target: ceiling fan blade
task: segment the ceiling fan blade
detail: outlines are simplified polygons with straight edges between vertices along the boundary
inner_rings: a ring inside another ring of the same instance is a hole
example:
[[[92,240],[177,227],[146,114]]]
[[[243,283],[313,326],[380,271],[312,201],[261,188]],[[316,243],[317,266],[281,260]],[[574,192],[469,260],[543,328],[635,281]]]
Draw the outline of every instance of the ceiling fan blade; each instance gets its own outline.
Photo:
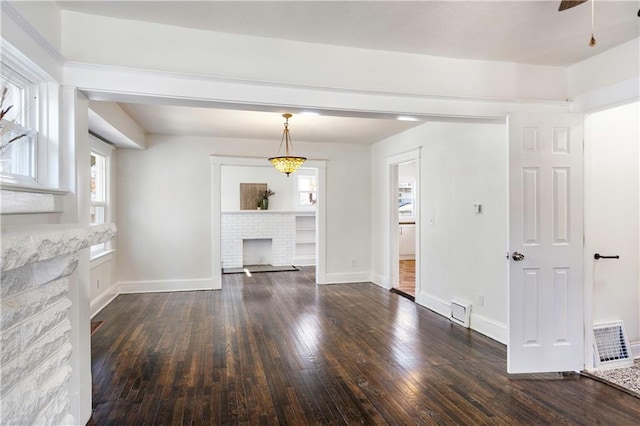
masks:
[[[588,0],[562,0],[559,7],[558,11],[563,11],[574,7],[586,2]]]

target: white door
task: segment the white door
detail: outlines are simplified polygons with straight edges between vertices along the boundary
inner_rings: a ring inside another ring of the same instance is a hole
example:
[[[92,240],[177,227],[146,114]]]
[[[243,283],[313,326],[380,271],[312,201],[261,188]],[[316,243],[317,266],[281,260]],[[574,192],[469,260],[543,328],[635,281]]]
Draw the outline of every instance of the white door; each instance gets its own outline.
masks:
[[[515,113],[508,116],[509,141],[509,259],[508,318],[509,324],[508,373],[526,373],[582,370],[584,351],[583,340],[583,125],[583,114],[555,113]]]

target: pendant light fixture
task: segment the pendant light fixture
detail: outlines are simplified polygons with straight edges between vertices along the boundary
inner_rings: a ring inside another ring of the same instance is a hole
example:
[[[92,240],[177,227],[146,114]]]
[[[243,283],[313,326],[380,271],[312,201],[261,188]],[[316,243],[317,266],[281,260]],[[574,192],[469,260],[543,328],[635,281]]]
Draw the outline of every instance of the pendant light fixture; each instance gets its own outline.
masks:
[[[292,117],[292,114],[286,113],[282,115],[285,119],[283,134],[278,152],[278,156],[282,148],[282,144],[285,143],[285,155],[269,158],[269,160],[278,171],[284,173],[288,176],[295,171],[306,161],[306,157],[299,157],[290,155],[290,145],[293,150],[288,124],[288,119]]]

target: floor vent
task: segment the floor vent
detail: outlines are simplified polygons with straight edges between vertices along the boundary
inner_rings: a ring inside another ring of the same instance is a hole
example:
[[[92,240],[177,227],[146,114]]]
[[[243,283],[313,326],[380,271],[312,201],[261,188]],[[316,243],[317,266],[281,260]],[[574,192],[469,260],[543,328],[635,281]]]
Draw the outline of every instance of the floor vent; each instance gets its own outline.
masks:
[[[451,301],[451,309],[450,320],[469,329],[470,323],[471,304],[461,301],[455,299]]]
[[[593,330],[594,336],[594,364],[596,368],[615,368],[633,365],[633,357],[624,325],[622,321],[611,322],[611,323],[595,325]]]

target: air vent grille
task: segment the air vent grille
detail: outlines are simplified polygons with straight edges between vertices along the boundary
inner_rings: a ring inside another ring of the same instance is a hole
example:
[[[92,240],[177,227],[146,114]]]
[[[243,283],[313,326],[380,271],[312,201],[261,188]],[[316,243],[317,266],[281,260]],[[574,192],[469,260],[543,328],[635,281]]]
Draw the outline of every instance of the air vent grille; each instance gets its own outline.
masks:
[[[471,304],[458,300],[453,299],[451,303],[451,310],[450,319],[454,322],[465,327],[469,328],[470,324],[470,320]]]
[[[595,365],[599,368],[609,368],[633,365],[633,360],[623,321],[605,324],[595,325],[593,331],[594,335],[595,353]]]

